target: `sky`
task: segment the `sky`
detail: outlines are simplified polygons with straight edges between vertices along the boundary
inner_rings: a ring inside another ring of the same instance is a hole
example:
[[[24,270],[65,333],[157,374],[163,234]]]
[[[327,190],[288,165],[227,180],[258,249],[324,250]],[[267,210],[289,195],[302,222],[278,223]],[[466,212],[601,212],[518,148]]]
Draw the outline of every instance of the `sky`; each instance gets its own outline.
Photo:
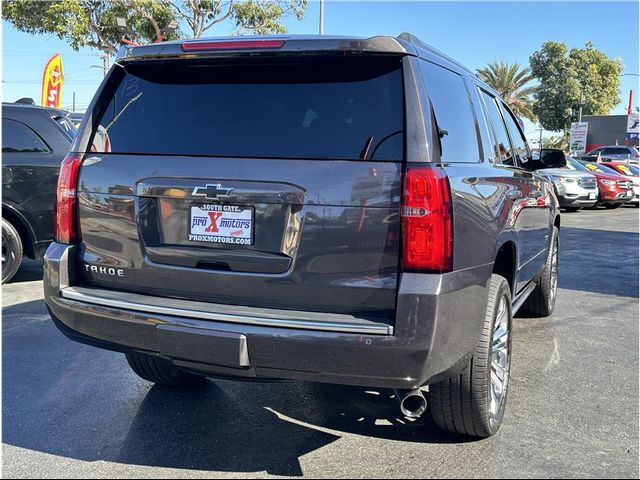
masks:
[[[530,55],[548,40],[561,41],[571,47],[583,47],[588,40],[610,57],[621,58],[625,74],[639,74],[638,21],[639,9],[637,1],[571,1],[567,2],[541,1],[536,2],[510,1],[487,2],[435,1],[347,1],[325,0],[324,28],[325,34],[364,36],[383,35],[397,35],[403,32],[411,33],[474,70],[494,61],[517,62],[527,66]],[[2,97],[3,101],[14,101],[21,97],[31,97],[39,101],[43,69],[48,59],[57,52],[62,55],[65,72],[62,106],[71,110],[75,91],[76,110],[83,111],[89,103],[102,77],[100,53],[87,47],[76,52],[54,35],[30,35],[17,31],[8,22],[2,21]],[[305,17],[301,22],[292,17],[284,20],[290,34],[314,34],[318,32],[319,1],[311,0]],[[625,114],[630,89],[634,89],[634,105],[638,105],[638,76],[621,76],[621,103],[610,113]],[[208,36],[225,36],[235,29],[231,23],[225,22],[208,31]],[[525,120],[525,134],[533,141],[539,137],[538,126]]]

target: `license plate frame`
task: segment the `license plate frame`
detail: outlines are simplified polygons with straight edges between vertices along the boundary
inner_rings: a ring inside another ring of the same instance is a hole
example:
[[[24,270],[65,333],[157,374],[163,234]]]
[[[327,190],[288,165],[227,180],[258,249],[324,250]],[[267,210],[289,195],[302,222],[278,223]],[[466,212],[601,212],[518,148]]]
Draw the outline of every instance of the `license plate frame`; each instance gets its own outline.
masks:
[[[196,242],[200,244],[208,244],[228,246],[252,246],[255,241],[255,206],[235,205],[195,202],[188,205],[189,213],[189,220],[187,234],[187,239],[192,242]],[[213,218],[209,213],[214,213]]]

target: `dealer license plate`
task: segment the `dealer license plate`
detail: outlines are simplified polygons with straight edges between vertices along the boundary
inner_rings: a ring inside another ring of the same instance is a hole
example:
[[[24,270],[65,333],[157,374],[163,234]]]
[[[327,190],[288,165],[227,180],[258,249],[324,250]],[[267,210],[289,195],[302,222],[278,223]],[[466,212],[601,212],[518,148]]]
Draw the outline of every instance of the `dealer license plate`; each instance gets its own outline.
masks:
[[[211,204],[199,204],[190,206],[189,233],[188,237],[189,241],[237,245],[252,245],[254,232],[254,207]]]

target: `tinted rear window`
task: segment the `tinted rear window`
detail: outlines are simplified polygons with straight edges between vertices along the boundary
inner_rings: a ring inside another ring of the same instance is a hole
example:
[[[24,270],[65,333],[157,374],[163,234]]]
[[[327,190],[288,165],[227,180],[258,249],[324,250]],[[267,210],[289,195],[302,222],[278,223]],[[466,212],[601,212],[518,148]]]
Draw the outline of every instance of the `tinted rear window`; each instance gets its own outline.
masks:
[[[441,139],[441,162],[445,163],[460,162],[480,162],[480,153],[471,101],[464,80],[460,75],[445,68],[421,59],[420,66],[434,112]]]
[[[77,132],[76,126],[73,123],[71,119],[67,116],[64,116],[55,118],[54,119],[61,127],[66,135],[72,140],[75,136]]]
[[[400,161],[403,154],[403,100],[401,62],[399,58],[385,59],[351,58],[331,61],[311,60],[268,63],[264,60],[227,61],[216,65],[179,61],[129,65],[102,117],[94,141],[94,150],[118,153],[148,154],[197,155],[232,157],[367,159]]]

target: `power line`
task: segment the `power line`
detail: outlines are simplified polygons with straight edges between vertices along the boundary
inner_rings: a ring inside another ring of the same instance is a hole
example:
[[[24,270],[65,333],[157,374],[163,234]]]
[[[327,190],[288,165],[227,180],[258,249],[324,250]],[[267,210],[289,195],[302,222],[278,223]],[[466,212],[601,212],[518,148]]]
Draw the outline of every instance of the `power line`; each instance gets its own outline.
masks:
[[[2,82],[3,84],[26,85],[41,85],[43,82],[23,81],[9,81],[3,80]],[[97,86],[101,81],[97,78],[95,82],[65,82],[64,84],[65,86],[70,85],[86,86],[95,85]]]
[[[51,56],[57,52],[46,51],[48,52],[19,51],[17,50],[6,50],[2,52],[4,56]],[[93,54],[85,53],[75,53],[75,52],[68,55],[79,56],[98,57],[102,54],[98,53]]]

